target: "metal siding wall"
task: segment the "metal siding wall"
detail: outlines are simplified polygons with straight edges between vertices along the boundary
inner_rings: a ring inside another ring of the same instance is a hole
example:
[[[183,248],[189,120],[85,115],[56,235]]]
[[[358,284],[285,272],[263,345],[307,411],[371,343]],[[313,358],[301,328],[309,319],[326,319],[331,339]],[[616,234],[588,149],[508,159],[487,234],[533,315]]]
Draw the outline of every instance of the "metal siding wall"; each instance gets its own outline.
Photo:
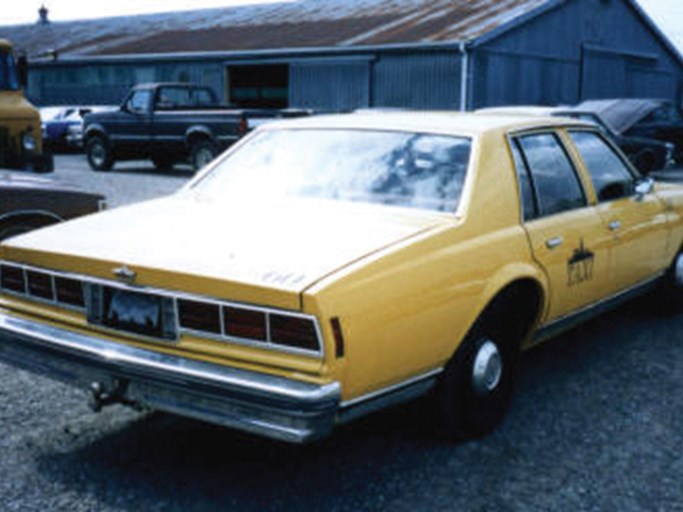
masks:
[[[154,81],[177,81],[185,77],[191,81],[210,86],[222,97],[222,65],[211,63],[184,63],[151,65],[120,64],[84,65],[63,66],[55,65],[35,66],[30,70],[28,94],[30,99],[40,106],[53,105],[74,105],[119,104],[132,86],[138,83]]]
[[[290,67],[290,106],[294,108],[306,108],[325,111],[341,112],[369,106],[370,94],[369,61],[356,61],[350,62],[326,60],[327,61],[299,62],[293,63]]]
[[[577,96],[578,86],[575,78],[580,75],[578,63],[527,56],[489,52],[481,49],[476,52],[473,62],[473,72],[471,98],[471,109],[489,106],[522,104],[535,105],[550,105],[575,103]]]
[[[373,106],[382,107],[401,107],[421,109],[455,109],[459,108],[461,55],[456,51],[451,52],[429,53],[382,54],[375,63],[373,71]]]
[[[562,3],[556,8],[477,48],[473,80],[472,105],[476,107],[508,103],[521,104],[575,103],[583,99],[625,96],[639,96],[675,98],[683,68],[626,1],[571,0]],[[581,50],[587,46],[602,48],[602,54],[612,53],[612,57],[598,56],[593,52]],[[653,57],[647,67],[632,56],[637,54]],[[518,64],[511,64],[511,59],[516,59]]]

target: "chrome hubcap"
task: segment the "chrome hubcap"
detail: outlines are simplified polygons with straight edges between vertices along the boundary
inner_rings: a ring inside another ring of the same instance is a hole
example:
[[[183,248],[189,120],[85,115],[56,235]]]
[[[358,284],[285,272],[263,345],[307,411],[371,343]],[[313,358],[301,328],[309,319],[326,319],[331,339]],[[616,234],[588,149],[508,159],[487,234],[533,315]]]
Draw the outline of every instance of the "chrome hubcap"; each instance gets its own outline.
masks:
[[[204,150],[199,151],[197,157],[197,167],[201,168],[203,167],[212,161],[214,157],[213,152],[207,149],[202,149]]]
[[[683,287],[683,252],[676,257],[674,270],[675,274],[675,284],[678,286]]]
[[[102,165],[102,164],[104,160],[104,149],[101,145],[97,144],[92,148],[91,155],[93,162],[97,165]]]
[[[503,372],[503,368],[501,355],[497,346],[492,340],[486,340],[479,349],[475,357],[472,372],[472,383],[475,393],[482,395],[492,392],[499,385]]]

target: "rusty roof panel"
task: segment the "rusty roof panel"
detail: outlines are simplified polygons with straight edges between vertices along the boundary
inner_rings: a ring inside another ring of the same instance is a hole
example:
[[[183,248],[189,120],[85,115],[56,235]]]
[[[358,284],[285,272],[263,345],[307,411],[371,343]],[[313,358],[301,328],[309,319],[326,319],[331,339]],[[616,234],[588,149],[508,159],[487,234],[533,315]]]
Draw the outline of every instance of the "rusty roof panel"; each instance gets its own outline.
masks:
[[[80,21],[0,27],[0,36],[13,40],[17,48],[34,58],[51,52],[63,56],[89,56],[196,52],[265,50],[287,48],[353,47],[370,45],[443,42],[475,39],[549,3],[554,0],[316,0],[301,0],[279,3]]]

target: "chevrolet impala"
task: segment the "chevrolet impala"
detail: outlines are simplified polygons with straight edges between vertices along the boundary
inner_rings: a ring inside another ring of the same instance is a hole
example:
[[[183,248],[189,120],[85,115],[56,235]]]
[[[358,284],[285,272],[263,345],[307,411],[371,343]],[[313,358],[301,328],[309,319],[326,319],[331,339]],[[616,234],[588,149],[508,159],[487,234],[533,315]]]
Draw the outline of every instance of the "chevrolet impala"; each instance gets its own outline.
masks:
[[[291,442],[307,442],[330,434],[335,426],[370,412],[423,396],[430,404],[435,428],[454,440],[485,435],[502,422],[513,391],[519,352],[649,287],[662,283],[673,291],[683,280],[683,188],[641,177],[614,144],[592,125],[567,119],[446,113],[370,112],[278,122],[260,127],[213,162],[181,191],[168,197],[108,211],[10,239],[0,246],[0,360],[83,387],[96,411],[112,402],[171,412]]]

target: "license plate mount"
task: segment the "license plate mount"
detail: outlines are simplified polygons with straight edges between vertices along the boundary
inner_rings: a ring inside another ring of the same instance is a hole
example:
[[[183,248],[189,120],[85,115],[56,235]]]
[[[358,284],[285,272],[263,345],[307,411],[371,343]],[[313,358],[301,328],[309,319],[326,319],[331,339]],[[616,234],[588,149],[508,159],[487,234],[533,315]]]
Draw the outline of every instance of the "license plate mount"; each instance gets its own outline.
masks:
[[[173,325],[168,325],[168,317],[165,313],[168,308],[167,301],[173,300],[159,295],[110,287],[104,287],[102,295],[102,307],[100,319],[101,324],[108,328],[153,338],[158,339],[175,339],[175,329]]]

